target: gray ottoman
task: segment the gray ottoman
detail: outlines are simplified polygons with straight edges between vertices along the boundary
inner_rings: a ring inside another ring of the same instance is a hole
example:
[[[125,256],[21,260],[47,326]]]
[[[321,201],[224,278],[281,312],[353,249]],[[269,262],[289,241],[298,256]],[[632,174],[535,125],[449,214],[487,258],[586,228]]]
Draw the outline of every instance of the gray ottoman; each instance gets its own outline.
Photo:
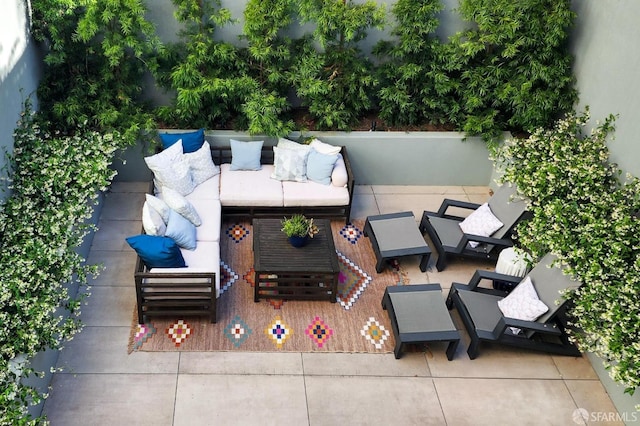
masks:
[[[382,301],[382,308],[388,311],[396,343],[394,351],[396,359],[401,357],[405,344],[417,344],[438,341],[444,341],[449,342],[446,352],[448,360],[452,360],[460,339],[460,335],[452,321],[441,292],[441,286],[437,284],[418,284],[420,285],[391,286],[386,288]]]
[[[419,229],[412,212],[402,212],[397,213],[369,216],[367,217],[364,229],[364,235],[370,238],[377,259],[376,266],[376,270],[379,274],[382,270],[386,261],[395,258],[418,255],[421,256],[420,267],[421,271],[425,272],[431,255],[431,251]]]

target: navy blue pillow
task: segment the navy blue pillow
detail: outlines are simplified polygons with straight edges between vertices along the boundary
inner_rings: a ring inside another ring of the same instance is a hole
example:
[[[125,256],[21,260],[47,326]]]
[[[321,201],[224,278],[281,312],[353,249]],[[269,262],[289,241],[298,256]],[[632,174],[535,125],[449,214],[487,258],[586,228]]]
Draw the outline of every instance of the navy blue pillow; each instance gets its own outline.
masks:
[[[179,140],[182,139],[183,151],[185,153],[191,153],[196,151],[201,148],[205,141],[204,134],[204,129],[200,129],[194,132],[176,133],[160,133],[159,135],[164,149],[165,149],[174,144]]]
[[[126,241],[137,253],[148,268],[159,268],[186,267],[184,259],[180,251],[179,247],[174,240],[168,237],[160,236],[154,236],[142,234],[126,238]]]

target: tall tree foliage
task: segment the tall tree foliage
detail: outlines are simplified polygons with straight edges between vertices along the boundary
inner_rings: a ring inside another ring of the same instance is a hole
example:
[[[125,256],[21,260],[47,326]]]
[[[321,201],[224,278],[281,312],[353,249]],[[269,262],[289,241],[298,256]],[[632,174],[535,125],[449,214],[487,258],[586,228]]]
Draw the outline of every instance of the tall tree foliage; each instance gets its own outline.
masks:
[[[437,122],[448,121],[451,115],[455,116],[456,103],[452,101],[453,86],[442,68],[440,61],[442,45],[435,35],[439,22],[437,15],[443,8],[440,0],[399,0],[391,7],[396,23],[390,34],[395,37],[395,42],[387,41],[379,42],[373,52],[384,61],[378,68],[380,87],[378,92],[380,117],[389,123],[395,125],[415,125],[426,121]]]
[[[37,40],[46,42],[50,49],[45,56],[46,70],[38,92],[43,119],[58,123],[58,127],[70,132],[79,125],[86,123],[98,130],[108,132],[115,130],[119,131],[127,143],[134,143],[144,131],[155,127],[154,119],[139,99],[144,73],[155,68],[154,56],[161,46],[153,25],[145,19],[146,8],[142,0],[33,0],[33,33]]]
[[[523,130],[532,133],[536,128],[551,126],[555,119],[572,110],[577,97],[571,66],[572,58],[568,50],[569,31],[573,24],[576,15],[570,9],[570,0],[462,0],[459,10],[463,18],[475,24],[473,29],[456,34],[451,40],[443,57],[450,78],[457,81],[457,93],[459,97],[460,113],[458,120],[463,130],[471,134],[482,134],[487,139],[493,139],[503,130]]]
[[[348,130],[364,111],[372,106],[371,95],[377,84],[377,79],[373,74],[371,62],[364,56],[358,46],[358,42],[364,39],[371,28],[382,28],[386,19],[386,8],[371,0],[357,4],[350,0],[299,0],[299,15],[302,23],[312,22],[316,25],[313,35],[300,40],[299,49],[291,71],[291,80],[299,96],[317,122],[318,127]],[[319,45],[320,50],[316,49],[314,42]]]
[[[255,134],[260,133],[277,136],[283,136],[291,132],[295,128],[292,120],[285,117],[286,112],[291,108],[288,100],[289,88],[286,72],[290,65],[292,44],[291,39],[280,34],[292,22],[293,6],[293,0],[249,0],[244,13],[244,37],[248,43],[248,48],[243,51],[246,56],[250,75],[256,82],[256,90],[249,93],[243,105],[242,109],[247,121],[248,133]]]
[[[215,37],[217,29],[233,22],[230,11],[221,7],[220,0],[213,0],[209,2],[196,0],[172,0],[176,7],[175,17],[184,27],[180,34],[181,41],[169,46],[161,61],[162,67],[158,79],[164,86],[177,92],[173,106],[159,108],[160,117],[171,125],[176,125],[189,128],[196,127],[216,128],[221,125],[227,125],[230,119],[239,113],[242,104],[248,93],[256,89],[256,82],[248,76],[248,64],[240,57],[238,48],[227,42],[218,41]]]

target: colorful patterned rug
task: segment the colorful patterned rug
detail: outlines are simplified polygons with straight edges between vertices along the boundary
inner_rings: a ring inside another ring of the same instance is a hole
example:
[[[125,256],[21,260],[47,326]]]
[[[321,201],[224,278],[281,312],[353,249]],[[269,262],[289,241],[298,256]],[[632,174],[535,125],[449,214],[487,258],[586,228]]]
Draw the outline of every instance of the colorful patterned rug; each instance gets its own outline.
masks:
[[[395,344],[387,312],[382,309],[381,300],[386,286],[408,284],[406,274],[402,273],[396,261],[378,275],[375,270],[375,257],[369,239],[363,236],[363,221],[355,221],[345,226],[344,222],[333,221],[332,230],[341,271],[339,277],[338,302],[262,299],[257,304],[253,300],[253,276],[252,229],[248,222],[224,223],[221,239],[221,294],[218,300],[218,322],[212,325],[205,317],[163,318],[152,318],[148,324],[138,324],[135,311],[130,338],[129,351],[258,351],[262,352],[277,351],[309,352],[314,351],[339,352],[392,352]]]

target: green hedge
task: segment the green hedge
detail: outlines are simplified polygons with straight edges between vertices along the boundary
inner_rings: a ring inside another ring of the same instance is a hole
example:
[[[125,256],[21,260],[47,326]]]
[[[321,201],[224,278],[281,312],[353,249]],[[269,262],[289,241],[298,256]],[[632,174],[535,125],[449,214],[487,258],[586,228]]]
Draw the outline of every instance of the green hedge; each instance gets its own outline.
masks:
[[[243,14],[243,32],[238,42],[224,41],[220,35],[220,29],[239,20],[217,0],[174,0],[175,16],[182,28],[178,42],[164,46],[159,42],[153,26],[144,18],[148,5],[142,0],[107,1],[55,0],[34,0],[34,34],[52,47],[47,57],[46,79],[38,95],[51,119],[70,126],[87,120],[98,129],[117,129],[131,142],[157,125],[182,127],[231,128],[279,137],[296,130],[291,111],[295,98],[305,106],[316,128],[324,130],[349,130],[367,114],[376,113],[391,126],[444,125],[492,141],[505,130],[520,132],[551,125],[555,119],[570,111],[577,99],[567,42],[575,17],[568,0],[461,0],[457,11],[470,28],[443,42],[436,37],[442,5],[439,0],[397,0],[390,8],[373,0],[247,0]],[[145,73],[153,73],[158,84],[174,95],[171,103],[155,110],[139,101]],[[370,52],[361,50],[361,42],[374,30],[384,30],[393,37],[380,43]],[[309,24],[310,32],[294,39],[287,36],[294,27]]]

